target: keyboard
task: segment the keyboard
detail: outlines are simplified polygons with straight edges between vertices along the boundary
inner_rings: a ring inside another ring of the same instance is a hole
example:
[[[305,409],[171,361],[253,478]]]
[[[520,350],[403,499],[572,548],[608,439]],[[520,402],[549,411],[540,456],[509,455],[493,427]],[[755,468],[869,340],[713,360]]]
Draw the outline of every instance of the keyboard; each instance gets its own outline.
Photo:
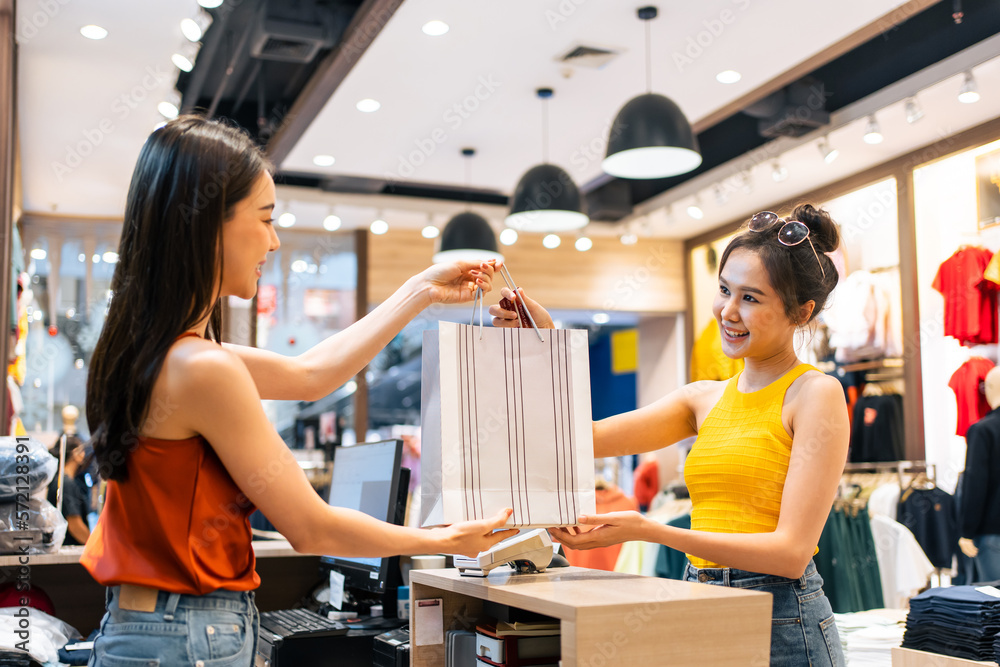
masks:
[[[260,625],[275,634],[285,638],[301,636],[322,637],[346,635],[351,628],[342,622],[330,620],[314,612],[304,609],[289,609],[264,612],[260,612]]]

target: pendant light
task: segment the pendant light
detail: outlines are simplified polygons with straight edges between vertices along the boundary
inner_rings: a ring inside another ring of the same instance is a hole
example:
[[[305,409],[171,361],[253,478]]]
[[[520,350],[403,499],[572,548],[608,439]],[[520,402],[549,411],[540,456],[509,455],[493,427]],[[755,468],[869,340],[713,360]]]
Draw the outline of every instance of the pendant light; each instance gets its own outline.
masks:
[[[515,189],[509,214],[505,220],[507,226],[519,231],[546,232],[562,232],[582,228],[590,221],[583,211],[581,194],[569,174],[561,168],[548,162],[548,136],[547,101],[554,94],[551,89],[543,88],[536,91],[537,96],[542,100],[543,118],[543,163],[530,168],[520,179]]]
[[[632,99],[620,110],[613,123],[609,135],[606,158],[601,162],[605,173],[621,178],[640,179],[664,178],[689,172],[701,165],[702,159],[697,140],[689,122],[677,104],[665,96],[652,93],[650,57],[650,20],[657,16],[657,7],[648,6],[638,9],[638,16],[646,24],[646,66],[647,92]]]
[[[433,257],[434,264],[461,260],[474,261],[483,261],[491,259],[502,261],[504,256],[497,251],[497,241],[493,230],[486,219],[469,209],[453,217],[446,225],[441,233],[439,250]],[[473,148],[463,148],[461,153],[466,159],[466,190],[470,189],[471,158],[476,154]]]

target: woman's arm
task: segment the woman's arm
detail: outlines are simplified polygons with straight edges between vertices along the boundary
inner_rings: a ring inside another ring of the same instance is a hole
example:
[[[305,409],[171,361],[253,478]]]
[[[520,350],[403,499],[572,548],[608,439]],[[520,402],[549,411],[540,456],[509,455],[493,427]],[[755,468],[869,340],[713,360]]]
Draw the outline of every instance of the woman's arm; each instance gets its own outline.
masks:
[[[591,548],[633,540],[657,542],[713,562],[744,570],[794,578],[802,575],[812,555],[824,527],[846,459],[849,437],[849,428],[846,411],[833,407],[842,405],[843,398],[841,386],[835,379],[821,375],[808,376],[796,400],[798,404],[792,422],[794,437],[777,528],[770,533],[730,534],[701,532],[662,525],[635,512],[622,512],[594,517],[581,517],[581,524],[599,525],[594,530],[578,535],[573,529],[553,531],[555,539],[573,548]]]
[[[245,346],[226,344],[226,348],[236,354],[248,369],[261,398],[284,400],[318,400],[348,381],[362,369],[418,314],[432,303],[459,303],[472,299],[477,283],[487,292],[491,289],[494,267],[492,263],[458,262],[450,264],[435,265],[410,279],[377,308],[346,329],[328,338],[296,357],[288,357],[269,351]]]
[[[266,418],[249,372],[236,355],[211,343],[191,342],[179,351],[175,360],[179,372],[170,374],[174,384],[170,387],[171,403],[178,406],[179,422],[206,438],[240,489],[290,542],[295,550],[306,553],[361,557],[440,552],[475,555],[517,532],[509,530],[493,533],[507,521],[507,510],[488,520],[469,522],[435,530],[423,530],[387,524],[356,511],[330,507],[312,488],[299,465]]]
[[[669,394],[655,403],[637,410],[608,418],[593,424],[594,457],[599,458],[635,454],[657,450],[697,434],[694,404],[705,397],[719,383],[704,381],[690,384]],[[520,299],[540,328],[553,328],[554,324],[550,314],[537,302],[525,295],[523,289],[516,295],[505,286],[501,291],[501,296],[514,301]],[[519,324],[516,312],[503,309],[498,304],[489,308],[495,327],[516,328]]]

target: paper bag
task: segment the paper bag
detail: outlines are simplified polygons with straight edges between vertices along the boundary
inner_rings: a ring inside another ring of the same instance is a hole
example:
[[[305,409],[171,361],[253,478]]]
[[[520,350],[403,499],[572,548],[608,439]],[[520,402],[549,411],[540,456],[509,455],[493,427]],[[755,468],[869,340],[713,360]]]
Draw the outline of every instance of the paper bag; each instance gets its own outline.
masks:
[[[486,328],[442,322],[438,331],[424,331],[422,363],[421,525],[430,526],[491,517],[506,506],[514,509],[508,526],[535,527],[574,525],[579,515],[596,513],[595,498],[588,342],[585,330],[543,330],[544,343],[532,329]]]

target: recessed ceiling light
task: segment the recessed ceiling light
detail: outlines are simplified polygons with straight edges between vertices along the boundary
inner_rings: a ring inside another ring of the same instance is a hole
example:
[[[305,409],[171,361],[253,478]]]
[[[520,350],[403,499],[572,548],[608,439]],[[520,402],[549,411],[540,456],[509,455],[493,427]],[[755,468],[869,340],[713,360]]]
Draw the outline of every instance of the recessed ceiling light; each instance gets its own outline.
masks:
[[[198,4],[202,7],[207,9],[211,9],[219,7],[223,4],[223,0],[197,0]]]
[[[435,238],[440,234],[439,230],[436,226],[432,225],[427,225],[422,229],[421,233],[424,238],[431,239]]]
[[[35,248],[31,250],[30,255],[32,259],[41,260],[46,259],[47,255],[45,249],[41,248]]]
[[[322,167],[327,167],[332,166],[335,162],[334,156],[325,154],[322,154],[314,156],[313,161],[314,165]]]
[[[177,106],[172,103],[167,101],[163,101],[158,104],[157,108],[160,114],[169,119],[173,119],[177,117],[179,113]]]
[[[186,18],[181,21],[180,25],[181,31],[185,38],[192,42],[197,42],[203,37],[203,31],[200,25],[191,18]]]
[[[426,34],[432,36],[438,36],[443,35],[449,31],[449,25],[439,20],[433,20],[423,24],[422,31]]]
[[[173,64],[183,71],[188,72],[192,71],[194,64],[186,57],[178,53],[174,53],[171,57]]]
[[[517,231],[511,228],[507,228],[502,230],[499,236],[499,239],[502,244],[508,246],[513,244],[517,241],[518,237]]]
[[[380,219],[371,222],[370,229],[373,234],[380,235],[384,234],[388,231],[389,227],[388,223],[384,220]]]
[[[330,231],[335,231],[339,229],[342,225],[342,221],[340,217],[336,215],[331,214],[326,217],[323,222],[323,226],[325,230]]]
[[[694,219],[699,220],[703,219],[704,213],[700,206],[696,203],[688,206],[686,210],[689,216]]]
[[[610,317],[607,313],[601,312],[599,313],[595,313],[592,317],[592,321],[596,324],[605,324],[610,321]]]
[[[733,70],[726,70],[717,74],[716,77],[717,81],[724,84],[730,84],[735,83],[741,80],[741,74]]]
[[[116,263],[118,261],[119,257],[117,253],[113,251],[107,251],[102,254],[102,260],[107,263],[112,264]]]
[[[278,218],[277,223],[280,227],[284,228],[288,228],[293,226],[296,222],[296,216],[290,212],[286,212],[281,214]]]
[[[293,261],[290,268],[293,272],[300,273],[307,272],[309,267],[309,263],[302,259],[298,259]]]
[[[92,25],[86,25],[80,28],[80,33],[86,38],[94,40],[101,40],[108,36],[108,31],[103,27],[91,24]]]
[[[366,98],[359,101],[356,106],[358,110],[367,113],[376,112],[382,105],[377,101],[370,98]]]
[[[561,240],[559,236],[555,234],[549,234],[544,237],[542,242],[544,247],[549,249],[553,249],[557,247],[561,244]]]
[[[593,247],[593,243],[591,239],[585,236],[578,238],[575,242],[575,248],[579,251],[584,252],[589,250]]]
[[[622,234],[619,238],[620,242],[624,245],[635,245],[638,240],[638,236],[631,232],[627,232]]]

